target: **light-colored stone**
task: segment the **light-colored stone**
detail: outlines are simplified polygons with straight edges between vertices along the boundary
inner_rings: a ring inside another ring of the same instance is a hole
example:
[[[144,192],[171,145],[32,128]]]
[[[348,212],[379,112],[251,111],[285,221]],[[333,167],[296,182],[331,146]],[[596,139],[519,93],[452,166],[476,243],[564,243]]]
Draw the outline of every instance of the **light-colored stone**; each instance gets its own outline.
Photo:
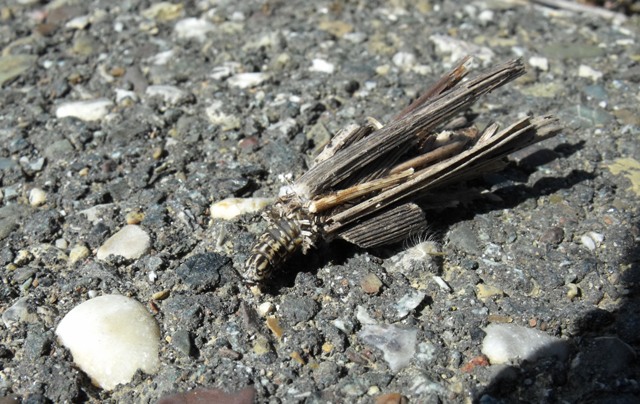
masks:
[[[557,357],[562,361],[567,357],[569,350],[566,341],[556,337],[551,336],[539,330],[508,323],[501,323],[499,324],[490,324],[484,329],[486,335],[483,341],[481,350],[489,359],[492,364],[504,364],[519,360],[525,360],[534,361],[540,357],[553,356]]]
[[[96,121],[102,119],[108,114],[110,109],[114,104],[111,100],[105,99],[95,99],[93,100],[76,101],[64,103],[58,106],[55,113],[57,118],[74,117],[84,121]]]
[[[179,39],[195,39],[201,41],[205,40],[211,32],[215,30],[216,26],[212,23],[202,19],[194,18],[186,18],[177,22],[174,28],[174,32]]]
[[[272,198],[229,198],[213,203],[210,207],[210,212],[211,218],[218,219],[230,220],[236,217],[247,213],[251,213],[259,211],[263,209],[272,202]]]
[[[120,230],[108,239],[98,248],[97,257],[100,260],[105,260],[109,255],[121,256],[127,259],[136,259],[140,257],[149,249],[151,240],[149,235],[141,227],[134,225],[126,225]]]
[[[87,301],[75,307],[63,318],[56,330],[56,334],[63,345],[71,351],[74,361],[83,371],[89,375],[94,383],[104,389],[111,390],[119,384],[129,383],[138,369],[150,374],[155,373],[159,366],[158,354],[160,339],[160,333],[158,325],[142,304],[130,298],[119,295],[104,295]]]
[[[77,245],[73,247],[72,247],[69,253],[69,264],[72,265],[77,262],[86,259],[90,254],[90,250],[84,245]]]
[[[168,85],[152,85],[147,87],[146,92],[147,97],[159,97],[165,102],[169,104],[174,105],[178,104],[184,101],[189,95],[188,93],[182,90],[177,87]]]
[[[240,73],[229,77],[228,81],[229,85],[233,87],[237,87],[243,89],[254,87],[259,85],[268,80],[269,76],[268,74],[259,72],[251,72],[247,73]]]
[[[28,197],[30,205],[36,207],[43,205],[46,202],[47,196],[46,192],[40,188],[34,188],[29,191],[29,197]]]
[[[313,59],[312,61],[312,65],[309,69],[310,71],[330,74],[334,73],[335,69],[335,65],[334,64],[322,59]]]
[[[540,56],[533,56],[529,58],[529,65],[541,71],[548,71],[549,69],[549,62],[547,58]]]

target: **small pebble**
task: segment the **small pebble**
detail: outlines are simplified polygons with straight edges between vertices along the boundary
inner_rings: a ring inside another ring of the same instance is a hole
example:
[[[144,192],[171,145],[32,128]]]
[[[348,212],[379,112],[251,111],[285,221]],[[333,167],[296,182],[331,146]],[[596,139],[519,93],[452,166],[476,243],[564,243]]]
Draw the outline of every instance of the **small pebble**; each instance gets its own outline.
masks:
[[[437,285],[444,291],[448,293],[452,293],[453,289],[451,287],[442,277],[438,276],[433,276],[433,278]]]
[[[358,305],[356,309],[356,319],[363,325],[364,325],[371,324],[369,325],[377,324],[377,321],[371,317],[367,311],[363,306],[359,305]],[[335,323],[339,320],[335,320],[334,325],[339,328],[346,332],[347,331],[342,328],[341,328],[339,324]]]
[[[145,214],[141,212],[137,211],[133,211],[128,213],[127,213],[125,217],[126,222],[130,225],[134,225],[138,224],[144,220]]]
[[[597,247],[599,247],[604,240],[604,236],[601,234],[593,231],[583,235],[580,239],[581,243],[588,249],[593,252]]]
[[[135,102],[139,100],[139,98],[135,91],[132,91],[120,89],[115,89],[116,97],[116,103],[121,104],[126,102],[127,103]]]
[[[487,10],[482,10],[478,15],[477,17],[479,21],[485,25],[494,21],[495,17],[495,12],[489,9],[485,9]]]
[[[26,250],[19,250],[15,257],[13,261],[14,264],[18,266],[22,266],[29,263],[29,262],[33,260],[34,256],[33,255],[30,251]]]
[[[151,243],[151,239],[147,232],[138,226],[134,225],[127,225],[108,239],[98,248],[97,257],[100,260],[105,260],[109,255],[121,256],[127,259],[136,259],[142,256],[149,248]]]
[[[399,393],[387,393],[376,397],[375,404],[405,404],[409,403],[408,399],[404,396]]]
[[[594,81],[598,81],[599,80],[603,77],[603,73],[590,67],[586,65],[581,65],[579,66],[578,75],[579,77],[588,78]]]
[[[264,317],[273,311],[274,307],[273,303],[269,302],[264,302],[257,307],[257,313],[262,317]]]
[[[412,311],[420,305],[426,296],[427,295],[423,292],[415,290],[405,295],[396,303],[395,307],[399,318],[404,318]]]
[[[57,118],[74,117],[84,121],[96,121],[105,117],[113,106],[113,102],[107,99],[96,99],[94,100],[77,101],[64,103],[58,106],[55,113]]]
[[[210,214],[211,218],[218,219],[230,220],[243,214],[256,212],[262,210],[272,202],[272,198],[229,198],[213,203],[210,207]]]
[[[305,365],[305,361],[304,360],[301,356],[299,352],[295,351],[290,354],[290,357],[299,364],[301,365]]]
[[[229,85],[233,87],[237,87],[243,89],[254,87],[259,85],[269,79],[269,75],[265,73],[255,72],[249,73],[241,73],[231,76],[228,80]]]
[[[476,295],[478,299],[483,300],[493,297],[501,297],[504,295],[504,291],[497,287],[485,284],[477,284],[476,287]]]
[[[388,364],[392,372],[396,372],[409,365],[416,351],[417,334],[417,330],[411,329],[400,328],[390,325],[364,325],[362,329],[357,336],[366,343],[380,349],[383,353],[384,359]]]
[[[159,21],[164,22],[170,21],[179,17],[183,14],[184,5],[181,3],[174,4],[170,2],[161,1],[151,5],[150,7],[143,10],[139,13],[144,17],[150,19]]]
[[[568,290],[567,291],[567,297],[572,300],[575,298],[580,296],[580,290],[578,286],[574,283],[568,283],[566,286]]]
[[[56,334],[63,345],[70,350],[77,366],[90,376],[93,382],[104,389],[111,390],[119,384],[128,383],[139,369],[148,374],[155,373],[159,367],[158,353],[160,345],[160,330],[155,320],[142,304],[130,298],[119,295],[104,295],[87,301],[75,307],[60,322],[56,330]]]
[[[394,65],[404,70],[408,70],[416,64],[416,57],[413,53],[405,52],[398,52],[392,57],[392,61]]]
[[[258,337],[255,341],[253,346],[253,350],[255,354],[259,355],[263,355],[268,353],[271,352],[271,347],[268,340],[266,338],[262,337]]]
[[[370,294],[375,294],[379,293],[382,287],[382,282],[376,274],[370,273],[361,279],[360,284],[365,293]]]
[[[149,97],[158,97],[168,104],[175,105],[179,104],[188,98],[189,94],[177,87],[168,85],[149,85],[146,90],[146,95]]]
[[[174,32],[177,37],[181,39],[193,39],[203,41],[208,37],[208,34],[217,28],[214,24],[203,19],[193,18],[186,18],[177,22],[174,27]]]
[[[55,247],[61,250],[66,250],[68,247],[68,241],[62,238],[58,238],[60,239],[56,239],[54,243]]]
[[[242,123],[239,117],[234,115],[225,113],[223,110],[223,106],[222,102],[218,101],[213,101],[209,106],[205,108],[205,114],[209,121],[213,124],[219,126],[222,131],[227,131],[241,128]]]
[[[40,188],[34,188],[29,191],[29,195],[28,197],[30,205],[36,207],[43,205],[46,202],[47,196],[46,192]]]
[[[495,53],[490,48],[479,46],[469,42],[446,35],[438,34],[434,34],[428,38],[435,44],[436,50],[440,53],[450,55],[450,60],[453,62],[457,61],[468,55],[474,55],[474,59],[489,63],[494,59]]]
[[[170,293],[170,291],[169,289],[165,289],[165,290],[160,291],[153,294],[152,297],[153,300],[163,300],[169,297]]]
[[[539,240],[543,243],[548,244],[556,245],[562,242],[564,238],[564,232],[562,228],[556,227],[551,227],[544,231]]]
[[[38,320],[36,313],[32,312],[28,305],[28,297],[23,297],[17,301],[2,313],[2,319],[6,327],[9,328],[15,325],[27,323],[28,324],[37,322]]]
[[[72,265],[81,260],[83,260],[87,258],[90,254],[90,250],[84,245],[77,245],[73,247],[72,247],[69,253],[69,264]]]
[[[279,323],[278,319],[274,316],[268,316],[266,320],[266,324],[267,326],[273,333],[278,339],[281,339],[284,333],[284,332]]]
[[[563,340],[559,338],[551,336],[539,330],[520,326],[515,324],[501,323],[503,324],[489,324],[484,330],[486,334],[482,344],[482,353],[487,356],[493,365],[509,363],[518,360],[525,360],[534,361],[541,357],[556,356],[561,361],[565,360],[569,352],[568,344]]]
[[[547,58],[539,56],[533,56],[529,58],[529,65],[541,71],[548,71],[549,69],[549,62]]]
[[[65,28],[77,30],[83,30],[90,24],[91,20],[90,16],[88,15],[83,15],[85,16],[80,16],[73,18],[70,20],[65,24]]]
[[[309,69],[310,71],[315,72],[325,73],[329,74],[333,74],[335,70],[335,68],[334,64],[322,59],[313,59],[312,61],[312,65]]]

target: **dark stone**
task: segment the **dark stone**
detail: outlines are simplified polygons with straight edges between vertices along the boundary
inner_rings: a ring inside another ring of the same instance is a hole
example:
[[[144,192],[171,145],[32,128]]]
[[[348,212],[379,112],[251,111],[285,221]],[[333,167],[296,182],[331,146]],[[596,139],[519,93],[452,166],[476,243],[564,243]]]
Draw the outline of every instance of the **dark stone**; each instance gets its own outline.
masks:
[[[25,358],[30,361],[34,361],[40,357],[46,355],[49,351],[53,341],[51,334],[46,332],[42,326],[33,326],[28,330],[24,345],[24,350]]]
[[[195,255],[189,258],[181,265],[176,269],[176,273],[185,284],[198,291],[203,291],[210,290],[216,287],[220,280],[220,269],[231,262],[229,258],[215,253],[204,253]]]
[[[562,228],[556,227],[551,227],[543,232],[541,236],[540,235],[540,240],[542,243],[556,245],[562,242],[564,238],[564,232]]]
[[[280,312],[284,320],[294,325],[303,322],[308,321],[313,318],[319,309],[318,303],[309,297],[303,297],[299,298],[293,297],[286,297],[280,307],[279,313]]]
[[[172,323],[177,324],[189,330],[195,329],[202,323],[203,315],[202,308],[195,296],[175,296],[173,295],[166,300],[162,306],[162,310],[166,315],[168,320]]]
[[[171,342],[175,349],[180,352],[186,356],[196,356],[196,351],[192,341],[192,338],[188,330],[180,329],[172,335]]]
[[[61,216],[56,210],[46,210],[44,211],[37,211],[27,219],[24,225],[24,232],[30,237],[41,242],[53,240],[60,228]]]

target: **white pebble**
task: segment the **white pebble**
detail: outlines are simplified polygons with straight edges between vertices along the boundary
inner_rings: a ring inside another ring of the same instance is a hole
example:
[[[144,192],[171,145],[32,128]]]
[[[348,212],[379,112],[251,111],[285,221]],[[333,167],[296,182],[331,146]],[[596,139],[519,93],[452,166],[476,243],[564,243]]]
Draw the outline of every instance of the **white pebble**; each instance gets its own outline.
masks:
[[[62,319],[56,330],[60,343],[70,350],[77,366],[90,376],[94,383],[104,389],[110,390],[121,384],[130,382],[135,373],[139,369],[148,374],[155,373],[159,366],[158,354],[160,338],[160,333],[157,323],[142,304],[130,298],[119,295],[105,295],[87,301],[75,307]]]
[[[312,66],[308,69],[313,72],[317,72],[331,74],[335,71],[335,67],[334,64],[322,59],[313,59],[312,62]]]
[[[371,317],[367,311],[363,306],[359,305],[358,305],[356,309],[356,319],[363,325],[370,325],[377,324],[377,321]]]
[[[66,250],[68,247],[68,241],[62,238],[58,238],[60,239],[56,239],[54,243],[55,247],[61,250]]]
[[[29,193],[29,197],[28,197],[30,205],[35,207],[43,205],[46,201],[47,195],[45,191],[39,188],[32,188]]]
[[[254,87],[259,85],[266,81],[269,77],[267,73],[254,72],[249,73],[241,73],[231,76],[228,80],[229,86],[237,87],[243,89]]]
[[[83,30],[90,24],[91,20],[89,15],[83,15],[85,16],[80,16],[73,18],[66,23],[65,26],[66,28],[78,30]]]
[[[541,71],[548,71],[549,69],[549,62],[547,58],[539,56],[533,56],[529,58],[529,65]]]
[[[264,317],[269,314],[273,311],[274,307],[273,303],[269,302],[264,302],[257,307],[257,313],[262,317]]]
[[[388,364],[392,372],[397,372],[408,365],[416,352],[417,330],[413,329],[406,329],[395,327],[391,325],[364,325],[362,331],[358,332],[358,337],[368,344],[380,349],[383,353],[383,358]]]
[[[84,121],[96,121],[101,119],[109,113],[110,108],[114,105],[113,102],[107,99],[97,99],[91,100],[69,102],[59,105],[56,109],[56,118],[74,117]]]
[[[203,41],[207,38],[208,34],[215,30],[216,26],[212,23],[198,18],[186,18],[175,23],[174,32],[179,39],[193,39]]]
[[[400,68],[404,70],[408,70],[416,64],[416,57],[413,53],[405,52],[397,52],[392,58],[393,64]]]
[[[593,252],[597,247],[599,247],[604,240],[604,235],[596,232],[591,231],[584,235],[580,239],[581,243],[588,249]]]
[[[6,327],[9,328],[15,325],[21,324],[25,324],[34,323],[38,321],[37,315],[30,310],[28,303],[29,299],[27,297],[23,297],[15,302],[15,303],[6,309],[2,314],[2,319]]]
[[[495,20],[495,13],[491,10],[487,9],[482,11],[478,14],[477,19],[484,25],[491,22]]]
[[[476,45],[470,42],[466,42],[462,40],[445,35],[435,34],[428,37],[435,45],[438,52],[444,54],[450,54],[451,62],[456,62],[460,60],[465,56],[470,55],[488,65],[495,58],[495,53],[489,48]]]
[[[212,102],[209,106],[205,108],[205,114],[211,123],[220,126],[221,131],[225,131],[237,129],[241,127],[241,123],[240,118],[234,115],[228,114],[223,111],[223,105],[222,101],[217,100]]]
[[[109,255],[121,256],[127,259],[137,259],[147,251],[150,246],[150,236],[140,227],[136,225],[126,225],[119,231],[106,240],[98,249],[96,257],[100,260],[105,260]]]
[[[272,198],[229,198],[213,203],[210,207],[210,214],[211,218],[218,219],[230,220],[243,214],[256,212],[262,210],[272,202]]]
[[[453,289],[451,287],[442,277],[438,276],[433,276],[433,278],[437,285],[444,291],[448,293],[452,293]]]
[[[215,80],[222,80],[227,78],[233,75],[240,68],[240,64],[233,62],[227,62],[220,66],[214,66],[211,70],[210,77]]]
[[[69,252],[69,265],[72,265],[81,260],[83,260],[87,258],[90,254],[90,250],[85,245],[79,244],[81,245],[74,245]]]
[[[581,65],[579,66],[578,75],[579,77],[588,78],[594,81],[598,81],[599,80],[603,77],[603,73],[590,67],[586,65]]]
[[[504,364],[519,360],[526,360],[533,361],[542,357],[555,356],[562,361],[568,356],[568,346],[565,340],[551,336],[539,330],[508,323],[500,323],[498,324],[489,324],[484,330],[486,335],[483,341],[481,350],[489,359],[492,364]]]
[[[366,41],[368,37],[366,33],[360,32],[353,32],[351,33],[347,33],[342,37],[346,40],[350,42],[355,44],[359,44],[364,42]]]
[[[426,294],[420,291],[414,290],[409,293],[405,294],[395,305],[397,312],[398,317],[401,319],[405,317],[413,310],[420,305],[426,296]]]
[[[129,99],[135,102],[139,100],[138,94],[133,91],[115,88],[116,98],[116,102],[119,103],[123,102],[124,100]]]
[[[188,97],[188,93],[174,86],[166,85],[152,85],[147,87],[146,92],[147,97],[159,97],[163,99],[166,103],[174,105],[180,103]]]
[[[156,54],[148,58],[147,57],[147,62],[154,65],[165,65],[175,58],[175,50],[168,50]]]

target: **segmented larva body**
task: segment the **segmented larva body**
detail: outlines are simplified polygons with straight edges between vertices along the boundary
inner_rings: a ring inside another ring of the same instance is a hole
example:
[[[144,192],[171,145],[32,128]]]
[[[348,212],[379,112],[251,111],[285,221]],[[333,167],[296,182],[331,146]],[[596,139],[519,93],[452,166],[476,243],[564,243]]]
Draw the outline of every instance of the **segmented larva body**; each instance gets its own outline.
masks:
[[[314,221],[310,215],[298,200],[290,198],[280,198],[264,216],[269,224],[267,230],[259,238],[251,250],[249,257],[245,263],[245,271],[242,275],[247,283],[260,283],[269,277],[273,270],[288,259],[297,251],[302,248],[304,253],[313,246],[320,236]]]

